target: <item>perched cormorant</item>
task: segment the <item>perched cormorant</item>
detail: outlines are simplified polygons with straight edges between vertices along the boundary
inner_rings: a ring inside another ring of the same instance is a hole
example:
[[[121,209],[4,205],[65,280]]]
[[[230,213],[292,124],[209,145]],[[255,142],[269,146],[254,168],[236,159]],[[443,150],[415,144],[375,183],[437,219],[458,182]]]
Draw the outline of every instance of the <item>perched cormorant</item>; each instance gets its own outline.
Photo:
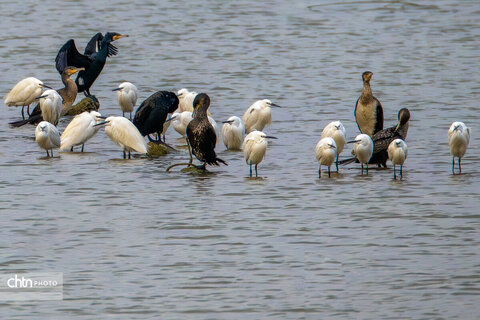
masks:
[[[61,96],[63,101],[62,103],[61,116],[62,116],[68,112],[72,106],[76,98],[77,94],[77,87],[74,81],[70,77],[74,74],[85,69],[83,68],[77,68],[72,66],[68,66],[62,71],[61,76],[64,87],[56,91]],[[19,127],[29,123],[34,125],[44,120],[41,114],[40,104],[37,104],[28,118],[23,120],[13,122],[8,124],[14,127]]]
[[[97,33],[89,42],[83,55],[78,52],[73,39],[71,39],[65,43],[59,51],[56,57],[56,67],[59,73],[62,73],[67,66],[83,67],[85,69],[79,73],[75,82],[78,88],[78,92],[83,92],[87,96],[91,96],[89,89],[101,72],[106,62],[107,57],[117,54],[117,48],[110,43],[123,37],[128,37],[128,35],[123,35],[113,32],[108,32],[103,37],[101,33]]]
[[[386,168],[386,163],[388,159],[387,149],[390,143],[397,138],[405,140],[408,132],[409,125],[410,113],[407,108],[401,108],[398,113],[398,121],[397,125],[380,131],[374,134],[372,138],[374,145],[373,155],[370,159],[369,164],[377,164]],[[355,161],[355,158],[348,158],[338,162],[341,164],[347,164]]]
[[[154,141],[148,134],[157,133],[158,143],[160,140],[161,134],[163,130],[163,125],[165,122],[169,113],[173,113],[178,107],[179,100],[174,92],[162,91],[158,91],[143,101],[135,113],[133,123],[138,129],[143,136],[148,136],[149,141]]]
[[[363,84],[363,89],[361,95],[357,100],[354,113],[356,121],[358,127],[361,132],[370,136],[383,129],[383,125],[384,119],[382,106],[378,99],[373,96],[372,91],[370,86],[370,82],[373,72],[367,71],[362,74]]]
[[[203,164],[197,168],[204,170],[206,169],[206,164],[215,165],[219,165],[219,162],[228,165],[225,161],[217,157],[214,149],[216,144],[216,139],[217,139],[215,130],[208,119],[207,112],[210,103],[210,99],[208,95],[204,93],[200,93],[195,98],[193,103],[194,111],[194,119],[188,123],[186,130],[187,140],[192,152],[199,161],[203,162]]]

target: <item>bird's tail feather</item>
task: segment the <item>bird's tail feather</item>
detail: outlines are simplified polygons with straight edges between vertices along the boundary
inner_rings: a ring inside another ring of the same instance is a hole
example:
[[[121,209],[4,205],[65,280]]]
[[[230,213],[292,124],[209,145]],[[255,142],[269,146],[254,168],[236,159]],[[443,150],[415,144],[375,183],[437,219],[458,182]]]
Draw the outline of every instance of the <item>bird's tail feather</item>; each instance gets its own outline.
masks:
[[[339,160],[338,163],[341,165],[346,165],[351,163],[355,161],[357,159],[354,157],[350,158],[344,159],[343,160]]]
[[[21,120],[9,123],[12,127],[20,127],[30,122],[29,121],[28,119],[24,119],[26,120]]]
[[[223,164],[228,166],[228,163],[225,161],[219,158],[216,158],[216,161],[219,162],[223,163]],[[217,164],[218,166],[218,163]]]

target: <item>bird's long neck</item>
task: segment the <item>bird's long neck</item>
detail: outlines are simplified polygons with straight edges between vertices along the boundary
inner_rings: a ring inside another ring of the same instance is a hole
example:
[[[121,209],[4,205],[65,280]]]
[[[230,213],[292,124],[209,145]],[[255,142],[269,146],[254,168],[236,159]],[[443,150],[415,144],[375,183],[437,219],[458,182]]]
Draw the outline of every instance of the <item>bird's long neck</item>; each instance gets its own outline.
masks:
[[[195,110],[194,114],[194,118],[201,119],[206,119],[208,120],[207,110],[208,109],[201,106],[196,110]]]
[[[65,86],[65,88],[67,91],[68,92],[73,92],[77,93],[78,88],[74,81],[70,78],[70,76],[66,74],[62,74],[62,81]]]
[[[373,94],[371,89],[370,84],[368,81],[364,81],[361,97],[360,97],[362,104],[363,102],[367,102],[372,99],[373,99]]]

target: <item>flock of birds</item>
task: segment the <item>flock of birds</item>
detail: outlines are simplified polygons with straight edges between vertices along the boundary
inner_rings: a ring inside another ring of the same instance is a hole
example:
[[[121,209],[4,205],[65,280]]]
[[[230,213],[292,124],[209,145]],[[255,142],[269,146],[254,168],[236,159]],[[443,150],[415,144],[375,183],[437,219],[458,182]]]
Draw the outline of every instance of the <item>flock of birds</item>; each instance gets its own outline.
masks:
[[[53,156],[53,149],[73,151],[75,146],[80,146],[83,153],[85,143],[95,135],[101,126],[105,126],[105,132],[110,139],[123,149],[123,158],[131,158],[131,152],[147,154],[148,150],[145,135],[152,142],[170,147],[165,142],[165,134],[170,124],[182,136],[186,138],[190,156],[189,166],[194,166],[192,153],[202,164],[194,167],[206,171],[206,165],[228,164],[216,156],[217,125],[209,112],[210,99],[208,95],[182,89],[177,92],[158,91],[143,101],[132,116],[137,101],[138,91],[135,85],[129,82],[123,82],[115,90],[123,116],[104,117],[97,111],[84,112],[74,117],[61,134],[57,128],[58,120],[71,109],[78,93],[82,92],[94,101],[98,101],[89,91],[105,64],[107,58],[118,54],[118,49],[111,42],[129,36],[111,32],[104,34],[98,33],[88,42],[83,54],[79,53],[72,38],[59,49],[56,59],[56,68],[65,87],[55,91],[32,76],[17,83],[5,98],[6,106],[22,106],[22,120],[9,123],[14,127],[30,124],[36,125],[35,139],[39,146],[45,150],[48,156]],[[394,180],[397,176],[396,166],[400,166],[400,180],[403,175],[403,166],[408,154],[406,139],[409,125],[410,113],[406,107],[398,111],[398,124],[383,130],[383,108],[379,100],[373,95],[370,83],[373,73],[367,71],[362,74],[363,84],[362,92],[356,103],[354,114],[360,133],[354,140],[347,142],[345,129],[341,121],[333,121],[324,128],[314,152],[319,163],[319,177],[321,177],[321,166],[327,166],[329,178],[331,174],[331,166],[335,162],[337,172],[339,164],[360,163],[362,176],[365,170],[368,175],[368,164],[386,168],[389,159],[394,167]],[[233,116],[222,122],[222,138],[227,150],[243,150],[246,162],[250,167],[250,176],[255,165],[255,175],[258,176],[258,165],[265,156],[269,139],[277,139],[261,131],[272,121],[271,107],[281,107],[266,99],[255,101],[241,117]],[[455,175],[455,158],[458,158],[458,170],[461,174],[461,160],[467,149],[470,137],[470,129],[462,122],[454,122],[448,132],[449,145],[452,156],[452,171]],[[353,143],[352,158],[338,160],[346,143]],[[37,101],[38,105],[30,113],[30,105]],[[78,73],[74,82],[70,77]],[[24,111],[27,106],[27,119]]]

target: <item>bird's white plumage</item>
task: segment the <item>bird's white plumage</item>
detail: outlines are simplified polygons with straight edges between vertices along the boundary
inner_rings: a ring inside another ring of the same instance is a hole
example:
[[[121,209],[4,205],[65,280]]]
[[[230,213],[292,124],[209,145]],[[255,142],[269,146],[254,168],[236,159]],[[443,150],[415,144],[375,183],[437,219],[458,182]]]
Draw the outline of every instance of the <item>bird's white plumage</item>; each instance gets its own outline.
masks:
[[[174,120],[170,120],[173,116],[174,115],[169,113],[167,116],[167,118],[163,125],[162,135],[165,136],[166,133],[171,124],[171,122]]]
[[[179,100],[179,104],[178,109],[180,113],[183,112],[188,111],[193,112],[193,102],[198,92],[191,91],[191,92],[187,90],[189,89],[183,88],[179,90],[178,89],[177,96]]]
[[[133,112],[135,105],[137,101],[138,92],[137,87],[133,84],[129,82],[123,82],[117,87],[121,89],[116,91],[117,99],[121,109],[124,112]]]
[[[337,157],[342,152],[346,143],[346,131],[343,125],[340,121],[334,121],[332,122],[331,122],[323,129],[321,137],[322,139],[327,137],[331,137],[334,141],[335,140],[337,152]]]
[[[33,77],[28,77],[18,82],[5,97],[5,105],[10,106],[26,106],[32,103],[37,98],[41,95],[43,82]]]
[[[264,126],[271,124],[272,119],[271,110],[271,106],[272,102],[266,98],[262,100],[258,100],[251,105],[245,112],[242,118],[247,134],[255,130],[261,131],[266,127]]]
[[[267,141],[266,134],[260,131],[254,130],[247,135],[244,140],[242,146],[246,163],[250,165],[255,164],[259,164],[263,159],[265,155],[268,143]]]
[[[401,139],[394,139],[389,145],[387,150],[388,156],[388,157],[394,165],[403,165],[408,155],[408,151],[407,144]]]
[[[35,132],[35,139],[38,145],[43,149],[47,150],[47,151],[55,148],[59,148],[60,144],[60,135],[58,129],[54,125],[49,122],[45,121],[41,121],[37,126]]]
[[[334,139],[330,137],[328,137],[320,139],[316,146],[315,151],[316,158],[320,165],[324,165],[330,167],[335,160],[337,153],[336,148],[336,144]]]
[[[186,135],[186,128],[189,122],[193,119],[192,112],[190,111],[185,111],[181,112],[176,112],[172,114],[172,117],[176,117],[171,121],[174,129],[177,132],[182,136],[185,137]],[[210,116],[208,116],[208,119],[214,128],[215,132],[217,132],[217,124],[215,120]]]
[[[371,137],[366,134],[360,134],[356,136],[355,141],[352,152],[353,155],[357,158],[360,163],[364,164],[368,164],[369,161],[372,156],[374,147],[373,139],[372,141]]]
[[[226,120],[230,122],[223,123],[222,132],[222,136],[224,144],[228,150],[240,150],[244,139],[245,128],[241,119],[237,116],[233,116]]]
[[[454,122],[450,127],[448,132],[448,136],[450,151],[453,157],[457,157],[462,158],[465,154],[469,143],[470,137],[470,129],[462,122]]]
[[[124,150],[124,151],[129,152],[134,151],[145,154],[147,153],[147,144],[142,136],[136,127],[132,122],[127,119],[123,117],[118,117],[112,116],[105,119],[105,132],[110,139]]]
[[[49,89],[42,93],[43,98],[39,99],[40,107],[43,120],[51,123],[57,126],[62,110],[62,106],[63,100],[56,90]]]
[[[70,123],[66,127],[61,136],[61,143],[60,150],[67,150],[75,146],[83,144],[94,136],[98,131],[100,127],[95,125],[100,122],[102,122],[100,118],[101,114],[95,111],[89,112],[84,112],[74,117]]]

